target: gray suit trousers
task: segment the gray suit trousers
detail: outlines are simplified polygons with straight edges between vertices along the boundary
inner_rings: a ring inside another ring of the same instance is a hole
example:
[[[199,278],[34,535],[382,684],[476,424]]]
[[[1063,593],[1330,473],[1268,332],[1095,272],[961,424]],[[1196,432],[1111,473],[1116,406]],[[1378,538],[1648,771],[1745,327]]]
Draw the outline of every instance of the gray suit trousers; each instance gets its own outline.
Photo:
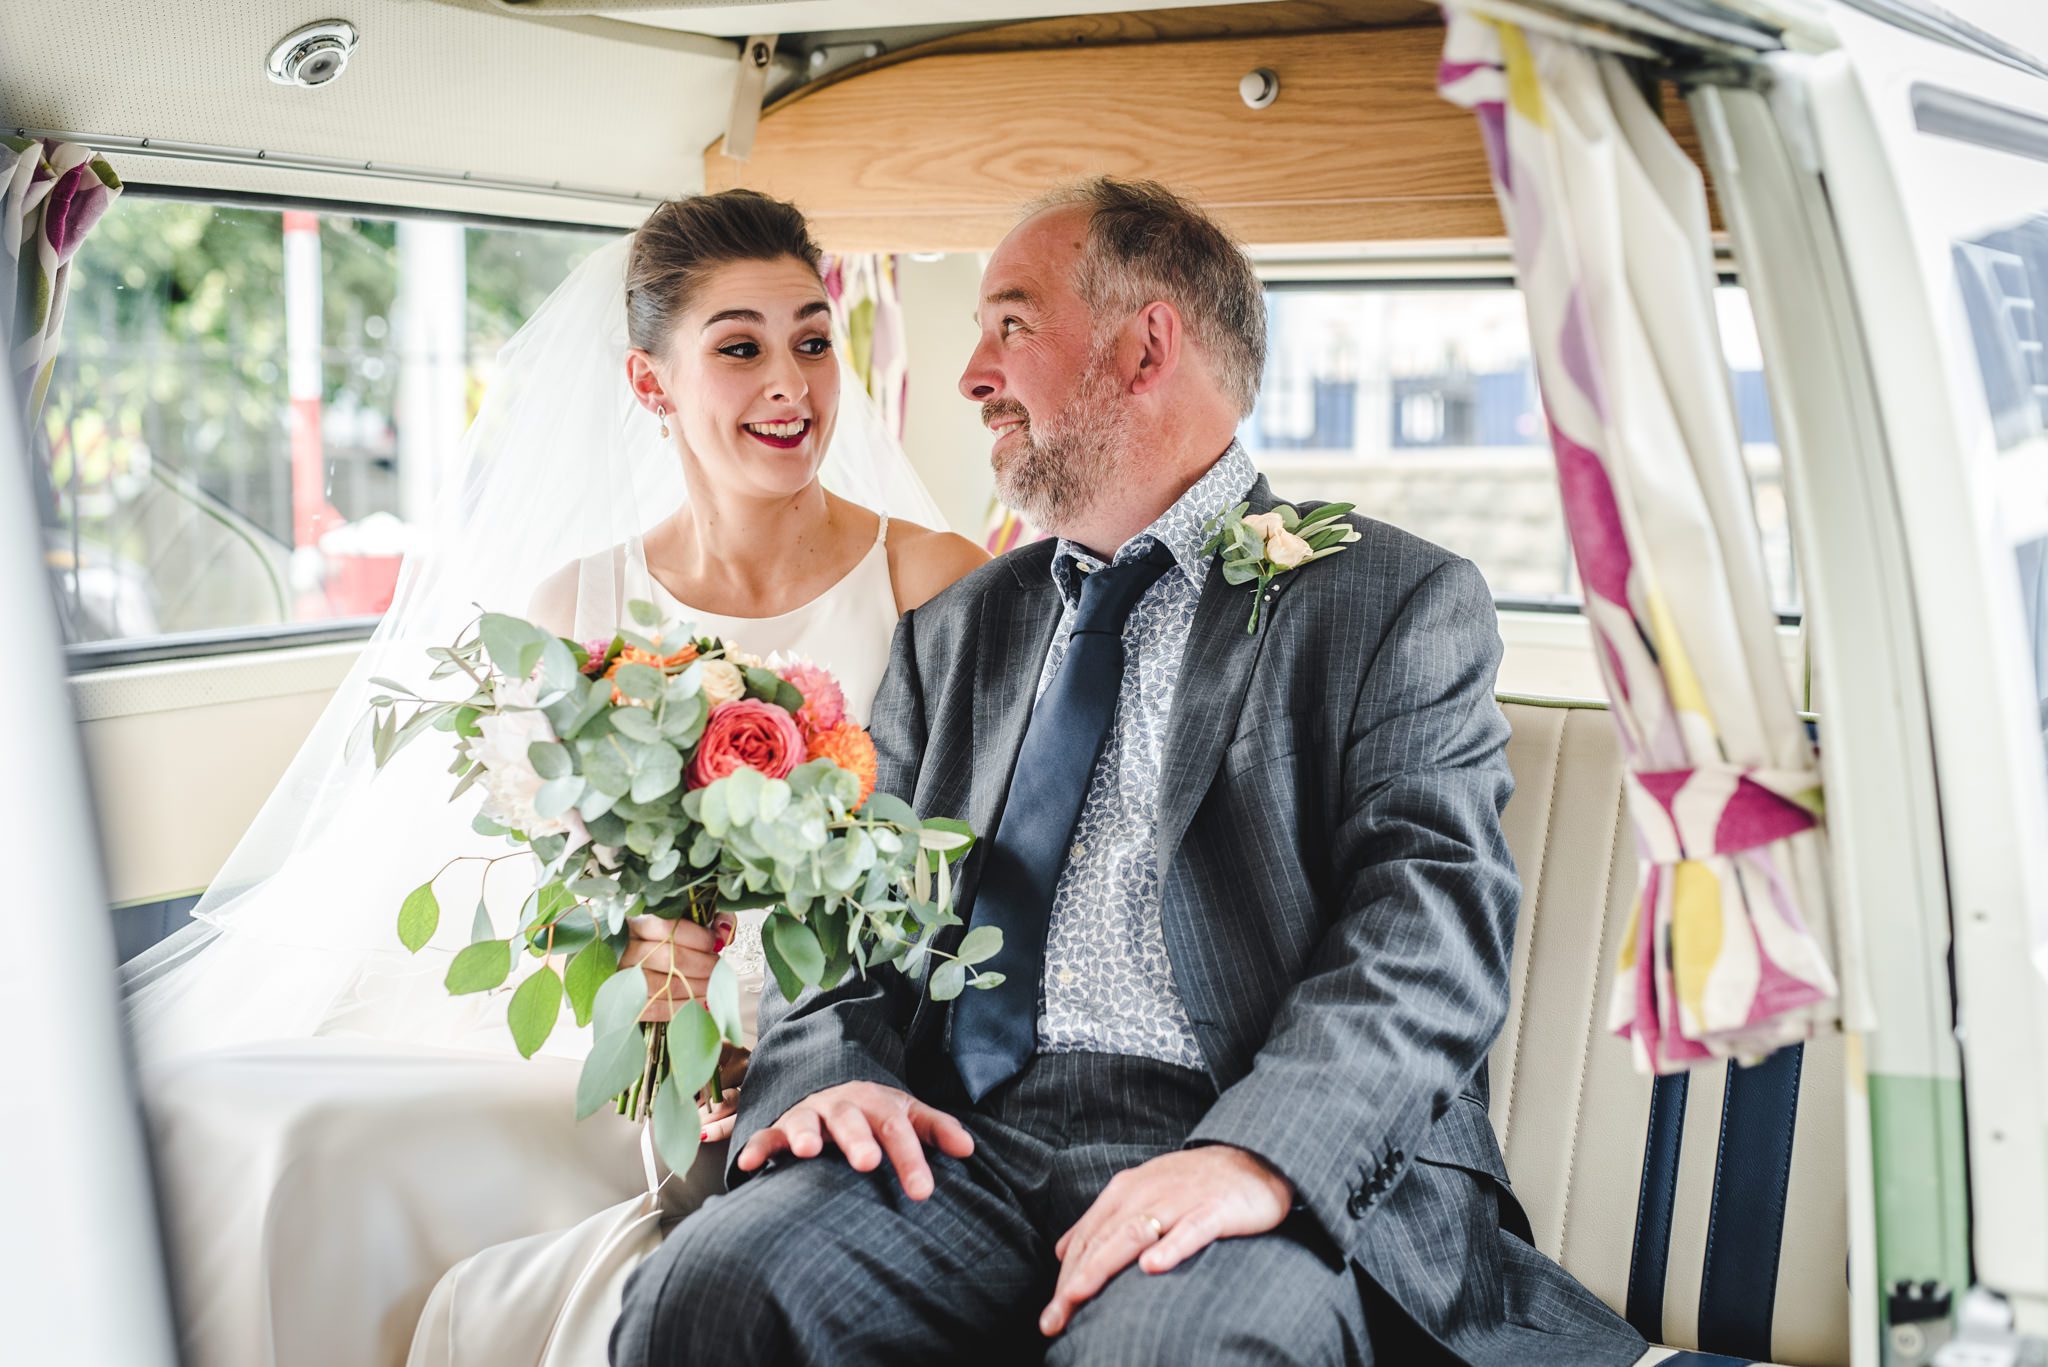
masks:
[[[710,1202],[683,1222],[628,1283],[610,1354],[614,1367],[674,1367],[683,1363],[816,1364],[1013,1363],[1163,1365],[1243,1363],[1370,1364],[1359,1278],[1313,1247],[1318,1231],[1300,1217],[1265,1236],[1221,1241],[1167,1274],[1127,1269],[1077,1312],[1065,1334],[1048,1344],[1035,1327],[1058,1276],[1053,1247],[1117,1172],[1179,1148],[1217,1096],[1206,1075],[1143,1059],[1094,1053],[1037,1056],[1023,1074],[974,1107],[952,1106],[976,1138],[976,1152],[963,1162],[932,1154],[935,1194],[922,1203],[907,1199],[886,1163],[874,1173],[856,1173],[833,1148],[812,1160],[781,1159],[769,1172]]]

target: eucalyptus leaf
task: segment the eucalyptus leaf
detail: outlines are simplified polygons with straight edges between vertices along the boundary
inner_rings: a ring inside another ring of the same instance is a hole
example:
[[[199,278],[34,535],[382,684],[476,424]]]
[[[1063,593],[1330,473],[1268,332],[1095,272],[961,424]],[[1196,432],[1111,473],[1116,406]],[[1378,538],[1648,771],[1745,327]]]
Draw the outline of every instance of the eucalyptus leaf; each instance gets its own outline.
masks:
[[[618,733],[633,740],[643,742],[656,742],[663,738],[663,727],[650,712],[640,708],[619,708],[612,714],[611,721]]]
[[[651,602],[643,599],[635,599],[628,602],[628,611],[633,621],[644,627],[653,628],[662,624],[663,616],[659,609]]]
[[[573,761],[565,747],[551,741],[536,741],[529,745],[526,757],[543,780],[559,779],[573,770]]]
[[[566,954],[575,952],[597,938],[597,930],[592,913],[586,908],[578,907],[552,922],[535,928],[529,938],[535,952],[543,954]]]
[[[542,695],[543,702],[550,701],[573,692],[581,680],[578,664],[567,643],[557,637],[550,637],[541,643],[540,662],[545,689]]]
[[[637,1033],[637,1022],[647,1003],[647,983],[643,971],[616,972],[600,986],[594,997],[592,1018],[598,1038],[623,1032]]]
[[[507,1023],[516,1045],[523,1057],[531,1058],[552,1032],[558,1019],[565,986],[551,964],[544,964],[538,971],[528,976],[514,992],[508,1007]]]
[[[704,831],[715,839],[723,839],[729,828],[726,803],[726,787],[721,783],[714,783],[700,790],[699,820]]]
[[[661,698],[664,686],[664,677],[660,671],[648,665],[637,663],[623,665],[613,677],[614,686],[627,698],[642,702],[651,703]]]
[[[786,966],[807,987],[816,986],[822,978],[825,966],[825,953],[810,927],[790,917],[772,917],[766,925],[775,947]]]
[[[532,664],[520,669],[522,652],[530,645],[538,646],[535,629],[527,622],[503,614],[487,613],[481,619],[480,632],[484,647],[497,671],[521,680],[531,672]]]
[[[492,990],[501,985],[509,975],[513,960],[513,949],[510,940],[493,939],[471,944],[459,952],[450,964],[445,980],[447,990],[455,996]]]
[[[619,970],[617,957],[607,940],[597,939],[570,958],[565,975],[565,991],[578,1027],[589,1025],[597,991]]]
[[[722,1038],[728,1043],[738,1047],[744,1043],[743,1020],[741,1011],[738,978],[725,958],[720,957],[714,966],[707,985],[705,997],[706,1004]]]
[[[686,1093],[671,1080],[657,1089],[652,1109],[653,1141],[669,1170],[679,1176],[688,1172],[695,1160],[701,1143],[702,1130],[693,1095]]]
[[[803,990],[804,984],[802,980],[785,960],[777,944],[774,932],[775,925],[784,918],[777,916],[771,918],[764,928],[763,945],[765,960],[785,1001],[794,1002]]]
[[[576,743],[583,760],[582,773],[592,788],[616,798],[625,797],[631,790],[635,775],[623,746],[616,736],[583,737]]]
[[[534,808],[536,814],[545,819],[557,818],[568,812],[582,796],[587,785],[582,775],[566,774],[545,782],[535,795]]]
[[[408,950],[415,953],[429,942],[438,927],[440,908],[430,880],[407,895],[402,904],[398,920],[398,937]]]
[[[960,959],[970,965],[981,963],[992,957],[1001,950],[1003,939],[1002,931],[994,925],[982,925],[970,929],[962,941],[957,952]]]
[[[486,902],[480,898],[477,904],[473,918],[471,937],[471,943],[478,943],[495,938],[495,930]]]
[[[949,1001],[959,996],[965,985],[965,965],[956,959],[946,961],[931,973],[930,988],[932,999],[939,1002]]]
[[[674,791],[682,781],[682,763],[680,754],[666,743],[641,744],[635,756],[636,768],[630,791],[633,801],[641,803],[652,802]]]
[[[920,822],[912,808],[900,798],[888,793],[879,791],[871,794],[862,815],[872,822],[889,824],[913,832],[920,828]]]
[[[973,988],[984,990],[991,989],[999,986],[1006,980],[1006,976],[998,971],[977,972],[969,984]]]
[[[686,1096],[694,1096],[710,1078],[719,1058],[722,1043],[718,1026],[702,1003],[692,1001],[681,1006],[667,1027],[670,1073],[669,1084]]]
[[[646,1043],[638,1029],[600,1033],[586,1059],[578,1081],[576,1096],[576,1118],[581,1120],[596,1112],[640,1078],[646,1066]],[[617,974],[612,981],[639,979],[640,974]]]

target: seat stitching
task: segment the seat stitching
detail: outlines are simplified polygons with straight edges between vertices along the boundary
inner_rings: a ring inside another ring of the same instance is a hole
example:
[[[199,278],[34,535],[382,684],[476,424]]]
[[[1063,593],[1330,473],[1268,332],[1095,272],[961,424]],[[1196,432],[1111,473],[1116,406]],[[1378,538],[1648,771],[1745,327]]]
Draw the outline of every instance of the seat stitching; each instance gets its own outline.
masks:
[[[1575,1186],[1577,1145],[1584,1119],[1584,1093],[1593,1045],[1598,1033],[1598,1022],[1604,1006],[1598,991],[1600,971],[1607,961],[1606,934],[1610,918],[1608,910],[1626,807],[1625,801],[1618,795],[1606,876],[1600,901],[1600,931],[1595,960],[1595,976],[1583,1050],[1575,1086],[1572,1135],[1567,1161],[1558,1261],[1564,1264],[1570,1229],[1569,1217]]]
[[[1530,918],[1529,952],[1523,967],[1520,985],[1519,1006],[1510,1023],[1511,1029],[1508,1045],[1508,1094],[1500,1131],[1500,1141],[1504,1159],[1511,1142],[1512,1122],[1519,1089],[1519,1042],[1529,1010],[1528,992],[1536,953],[1536,938],[1544,879],[1548,866],[1548,856],[1557,810],[1557,791],[1570,716],[1568,711],[1563,716],[1557,729],[1549,780],[1545,791],[1547,805],[1544,820],[1544,836],[1537,853],[1536,864],[1529,890],[1527,914]]]

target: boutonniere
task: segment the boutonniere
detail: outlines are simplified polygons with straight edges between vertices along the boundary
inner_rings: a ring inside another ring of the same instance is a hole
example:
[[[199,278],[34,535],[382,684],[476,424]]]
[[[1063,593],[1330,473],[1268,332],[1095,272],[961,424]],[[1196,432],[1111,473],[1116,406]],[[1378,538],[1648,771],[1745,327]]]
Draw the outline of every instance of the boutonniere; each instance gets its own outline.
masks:
[[[1360,539],[1360,533],[1341,519],[1355,507],[1348,503],[1327,504],[1302,514],[1284,503],[1264,513],[1248,513],[1249,503],[1241,503],[1209,520],[1204,529],[1211,533],[1202,554],[1222,554],[1224,580],[1233,586],[1255,582],[1253,609],[1246,631],[1255,634],[1268,588],[1274,579],[1312,562],[1338,553],[1347,545]]]

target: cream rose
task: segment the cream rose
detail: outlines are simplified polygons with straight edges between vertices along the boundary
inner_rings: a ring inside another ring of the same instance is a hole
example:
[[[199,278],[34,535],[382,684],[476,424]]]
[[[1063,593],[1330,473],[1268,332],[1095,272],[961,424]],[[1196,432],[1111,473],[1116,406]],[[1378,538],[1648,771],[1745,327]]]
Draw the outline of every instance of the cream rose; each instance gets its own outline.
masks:
[[[713,660],[701,664],[700,689],[710,707],[737,701],[744,697],[746,688],[744,676],[740,668],[728,660]]]
[[[1277,566],[1283,569],[1292,569],[1304,562],[1313,552],[1307,542],[1297,535],[1283,529],[1269,534],[1266,541],[1266,556]]]
[[[1242,518],[1243,524],[1251,528],[1268,542],[1275,536],[1286,534],[1285,524],[1282,516],[1277,510],[1247,515]]]

